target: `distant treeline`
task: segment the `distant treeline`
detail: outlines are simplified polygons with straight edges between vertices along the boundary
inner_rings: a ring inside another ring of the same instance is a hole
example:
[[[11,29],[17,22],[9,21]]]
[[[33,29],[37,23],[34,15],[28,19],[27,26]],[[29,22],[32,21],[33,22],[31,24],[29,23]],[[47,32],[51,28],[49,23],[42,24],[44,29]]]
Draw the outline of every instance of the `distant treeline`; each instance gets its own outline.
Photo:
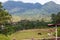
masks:
[[[29,29],[40,28],[47,28],[47,26],[48,22],[40,21],[39,20],[35,21],[23,20],[22,20],[15,25],[16,27],[17,25],[17,30],[23,29],[21,30],[25,29]],[[14,22],[14,24],[15,24],[15,23]]]
[[[48,28],[47,23],[48,25],[48,22],[40,21],[39,20],[35,21],[23,20],[22,20],[19,22],[14,23],[16,22],[12,23],[8,24],[10,23],[5,23],[3,26],[6,26],[4,27],[3,28],[2,30],[0,26],[0,33],[6,34],[5,35],[14,33],[14,32],[22,30],[33,29],[44,28]]]

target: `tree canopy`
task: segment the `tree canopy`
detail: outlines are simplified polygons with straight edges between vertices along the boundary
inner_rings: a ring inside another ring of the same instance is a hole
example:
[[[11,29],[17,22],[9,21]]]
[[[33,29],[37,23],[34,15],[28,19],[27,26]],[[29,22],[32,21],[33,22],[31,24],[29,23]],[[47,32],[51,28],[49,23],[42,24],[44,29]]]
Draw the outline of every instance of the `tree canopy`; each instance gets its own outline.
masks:
[[[10,22],[11,18],[11,16],[3,7],[1,1],[0,4],[0,33],[7,35],[8,30],[7,32],[8,29],[5,24]]]
[[[55,23],[60,23],[60,12],[56,13],[58,14],[53,14],[51,15],[52,19],[52,22]]]
[[[11,15],[4,9],[1,2],[0,3],[0,24],[2,24],[9,21],[11,19]]]

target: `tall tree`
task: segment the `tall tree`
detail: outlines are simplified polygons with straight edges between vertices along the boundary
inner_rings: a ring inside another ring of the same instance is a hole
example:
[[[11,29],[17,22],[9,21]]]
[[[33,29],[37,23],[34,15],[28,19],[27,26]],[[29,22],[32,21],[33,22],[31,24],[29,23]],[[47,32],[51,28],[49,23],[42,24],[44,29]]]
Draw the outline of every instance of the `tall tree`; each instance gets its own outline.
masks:
[[[60,23],[60,12],[58,12],[58,14],[56,16],[56,22],[59,23]]]
[[[56,14],[52,14],[51,17],[53,23],[56,23]]]
[[[7,33],[7,29],[5,25],[5,24],[9,22],[11,18],[11,16],[3,7],[1,1],[0,4],[0,33],[2,33],[6,35]]]
[[[55,23],[60,23],[60,12],[56,13],[58,14],[52,14],[52,15],[51,18],[52,16],[52,21]]]
[[[4,23],[9,21],[11,19],[11,15],[4,9],[1,2],[0,3],[0,24],[4,24]]]

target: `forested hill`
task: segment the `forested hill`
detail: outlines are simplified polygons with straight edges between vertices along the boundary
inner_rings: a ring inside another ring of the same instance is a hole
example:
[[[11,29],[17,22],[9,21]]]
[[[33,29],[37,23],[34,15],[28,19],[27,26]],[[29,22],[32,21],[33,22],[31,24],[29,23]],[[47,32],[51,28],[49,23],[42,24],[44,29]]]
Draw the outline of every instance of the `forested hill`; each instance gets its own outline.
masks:
[[[19,1],[8,1],[4,3],[3,2],[3,7],[9,11],[10,13],[11,14],[16,16],[20,16],[21,18],[24,17],[22,18],[35,19],[39,19],[43,17],[46,18],[46,17],[49,18],[50,16],[49,15],[53,13],[57,13],[60,12],[60,4],[56,4],[56,3],[52,1],[48,2],[43,5],[42,5],[39,3],[26,3]]]
[[[33,10],[34,8],[37,13],[37,9],[38,10],[43,13],[42,11],[50,13],[51,13],[55,12],[53,13],[58,12],[60,11],[60,5],[55,3],[56,2],[51,1],[46,3],[43,5],[42,5],[39,3],[26,3],[19,1],[21,2],[16,1],[18,2],[14,1],[8,1],[4,3],[3,2],[3,7],[9,11],[9,12],[13,13],[17,13],[21,14],[22,11],[22,13],[27,11],[28,13],[28,10],[33,11],[31,10],[35,11]],[[34,14],[34,13],[33,12],[33,14]]]

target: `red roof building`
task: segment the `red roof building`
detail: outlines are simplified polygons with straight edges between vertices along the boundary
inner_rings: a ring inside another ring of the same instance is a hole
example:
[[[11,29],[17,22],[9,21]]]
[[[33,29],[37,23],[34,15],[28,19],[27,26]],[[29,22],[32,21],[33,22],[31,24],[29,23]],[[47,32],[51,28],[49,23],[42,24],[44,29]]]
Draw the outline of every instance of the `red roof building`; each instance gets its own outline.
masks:
[[[60,23],[55,23],[57,24],[48,24],[48,26],[60,26]]]

